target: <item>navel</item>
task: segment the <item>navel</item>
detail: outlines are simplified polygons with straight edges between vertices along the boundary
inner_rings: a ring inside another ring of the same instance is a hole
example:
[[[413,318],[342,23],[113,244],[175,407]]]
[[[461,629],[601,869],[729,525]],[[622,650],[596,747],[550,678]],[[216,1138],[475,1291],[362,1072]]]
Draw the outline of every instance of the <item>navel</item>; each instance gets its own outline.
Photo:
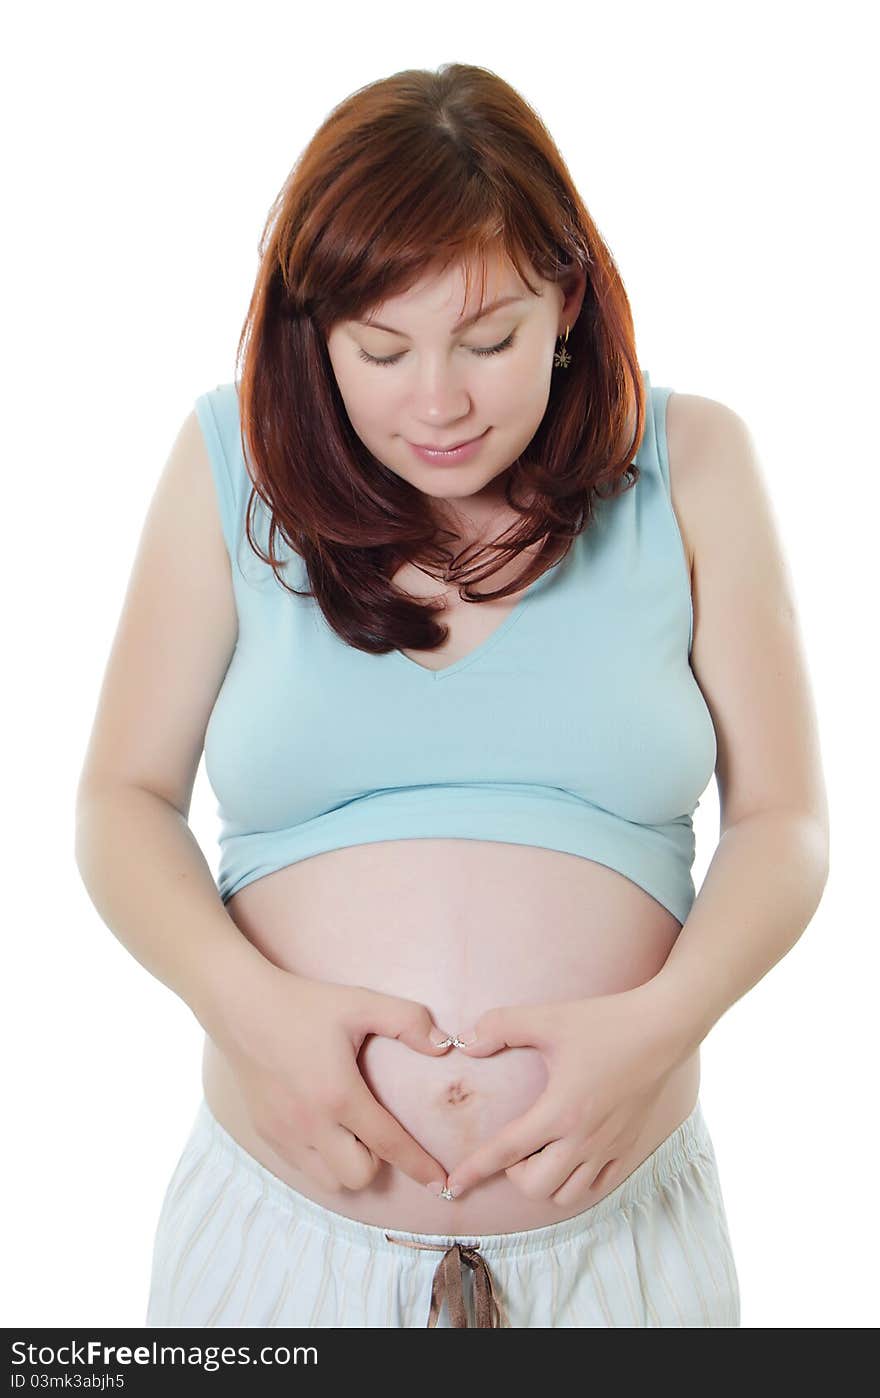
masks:
[[[463,1079],[455,1079],[447,1084],[440,1096],[441,1105],[459,1106],[471,1100],[474,1096],[474,1092]]]

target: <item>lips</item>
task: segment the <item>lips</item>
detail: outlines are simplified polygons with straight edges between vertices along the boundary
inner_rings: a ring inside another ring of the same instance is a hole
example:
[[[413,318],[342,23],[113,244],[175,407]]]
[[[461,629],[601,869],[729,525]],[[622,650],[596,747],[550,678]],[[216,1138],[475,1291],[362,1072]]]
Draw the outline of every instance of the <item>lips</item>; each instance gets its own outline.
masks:
[[[478,440],[478,437],[470,439],[465,439],[457,443],[444,445],[415,443],[413,444],[421,449],[440,452],[456,450],[463,446],[470,444],[470,442]],[[479,437],[484,434],[478,434]]]

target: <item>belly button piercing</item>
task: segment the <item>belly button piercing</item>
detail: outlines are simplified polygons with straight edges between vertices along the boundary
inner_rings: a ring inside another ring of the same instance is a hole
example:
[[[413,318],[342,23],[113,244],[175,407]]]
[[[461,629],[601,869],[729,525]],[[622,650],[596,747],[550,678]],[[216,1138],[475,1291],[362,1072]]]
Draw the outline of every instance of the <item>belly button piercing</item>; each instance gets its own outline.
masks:
[[[451,1045],[461,1048],[467,1047],[467,1042],[460,1040],[457,1036],[449,1036],[436,1045],[439,1047],[445,1047]]]

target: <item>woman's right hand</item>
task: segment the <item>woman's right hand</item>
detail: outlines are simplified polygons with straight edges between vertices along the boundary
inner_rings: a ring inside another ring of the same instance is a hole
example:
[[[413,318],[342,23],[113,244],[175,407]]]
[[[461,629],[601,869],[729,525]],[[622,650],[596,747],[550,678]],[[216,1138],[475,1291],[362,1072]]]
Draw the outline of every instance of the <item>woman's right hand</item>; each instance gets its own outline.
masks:
[[[259,1009],[244,1029],[240,1023],[233,1040],[219,1045],[235,1073],[241,1094],[255,1129],[277,1154],[327,1189],[361,1189],[369,1185],[384,1160],[422,1184],[446,1180],[446,1171],[373,1096],[356,1064],[360,1048],[369,1033],[397,1039],[415,1051],[434,1057],[445,1055],[450,1045],[438,1045],[446,1036],[422,1003],[358,987],[299,977],[273,966],[259,996]]]

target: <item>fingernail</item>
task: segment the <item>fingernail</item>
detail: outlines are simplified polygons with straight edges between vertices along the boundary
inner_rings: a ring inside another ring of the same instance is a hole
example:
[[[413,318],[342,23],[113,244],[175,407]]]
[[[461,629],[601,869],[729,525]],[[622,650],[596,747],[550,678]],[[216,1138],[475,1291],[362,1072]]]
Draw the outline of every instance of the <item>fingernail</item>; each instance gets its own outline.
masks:
[[[444,1185],[442,1181],[432,1181],[424,1187],[433,1195],[439,1197],[441,1193],[444,1189]]]

